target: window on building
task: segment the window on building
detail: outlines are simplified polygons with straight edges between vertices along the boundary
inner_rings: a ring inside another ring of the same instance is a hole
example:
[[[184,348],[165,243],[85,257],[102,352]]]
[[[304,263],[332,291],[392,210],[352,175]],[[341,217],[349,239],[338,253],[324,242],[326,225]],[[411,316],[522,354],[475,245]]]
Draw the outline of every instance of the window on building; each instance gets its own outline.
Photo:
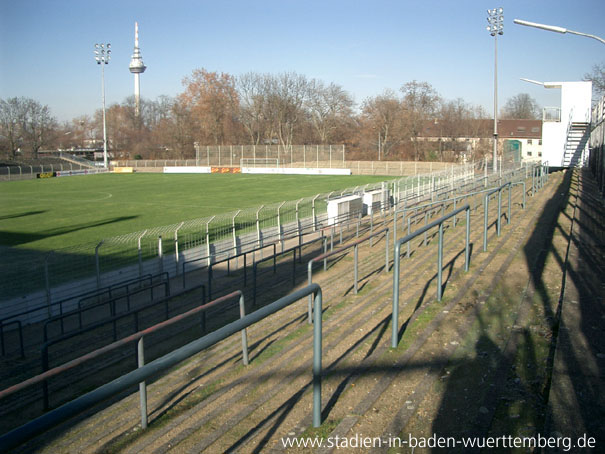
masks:
[[[542,156],[542,152],[538,152],[538,156],[541,157]]]
[[[532,139],[528,139],[527,143],[528,145],[532,145]]]
[[[527,156],[532,156],[532,152],[530,151],[528,151],[527,154]]]
[[[541,146],[542,144],[542,140],[540,139],[538,144]]]

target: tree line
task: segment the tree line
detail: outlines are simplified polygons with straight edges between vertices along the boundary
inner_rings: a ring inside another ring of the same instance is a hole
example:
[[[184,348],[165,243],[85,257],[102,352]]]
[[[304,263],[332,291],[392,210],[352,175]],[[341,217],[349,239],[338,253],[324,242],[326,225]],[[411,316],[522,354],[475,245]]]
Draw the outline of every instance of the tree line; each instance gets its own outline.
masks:
[[[239,76],[197,69],[183,79],[183,91],[175,97],[161,96],[154,100],[141,99],[140,115],[135,115],[135,101],[133,95],[107,108],[107,130],[109,146],[115,156],[148,159],[186,159],[195,157],[195,145],[279,144],[285,147],[296,144],[345,144],[350,159],[421,160],[456,160],[467,148],[459,139],[466,137],[485,137],[485,145],[473,151],[480,155],[489,151],[491,134],[490,115],[481,107],[468,104],[462,99],[446,100],[427,82],[413,81],[403,84],[398,91],[387,90],[356,105],[352,95],[339,85],[309,78],[293,71],[276,74],[250,72]],[[36,157],[40,149],[68,149],[72,147],[102,146],[102,113],[100,109],[92,116],[83,115],[61,124],[51,115],[48,107],[28,98],[0,99],[0,148],[8,159],[16,159],[18,154]],[[501,118],[539,118],[539,107],[528,94],[520,94],[508,100],[501,112]],[[428,135],[439,137],[437,141],[422,140]]]

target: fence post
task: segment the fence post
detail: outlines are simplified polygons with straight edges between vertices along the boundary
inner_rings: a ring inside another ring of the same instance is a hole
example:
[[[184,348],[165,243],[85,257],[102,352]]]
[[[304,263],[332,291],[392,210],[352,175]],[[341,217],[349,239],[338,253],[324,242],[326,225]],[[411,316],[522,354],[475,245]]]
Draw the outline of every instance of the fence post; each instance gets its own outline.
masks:
[[[301,234],[300,221],[299,210],[299,206],[300,202],[305,198],[300,198],[296,203],[296,214],[297,232],[298,240],[299,246],[300,246],[302,242]]]
[[[95,264],[96,270],[97,286],[97,290],[100,289],[101,285],[100,268],[99,249],[104,242],[104,240],[102,240],[95,248]]]
[[[141,423],[142,429],[146,429],[148,425],[147,402],[146,381],[139,382],[140,412],[141,410]],[[144,337],[141,337],[137,344],[137,356],[138,368],[142,368],[145,364],[144,351]]]
[[[388,254],[389,250],[389,230],[388,227],[386,231],[385,244],[385,272],[387,272],[388,274],[389,268],[389,258]]]
[[[282,229],[280,215],[280,210],[282,206],[287,202],[283,201],[278,207],[277,210],[277,214],[278,234],[279,240],[281,244],[282,253],[284,250],[284,244],[282,234]]]
[[[207,266],[210,266],[212,262],[211,257],[210,237],[209,234],[209,225],[215,217],[214,215],[207,221],[206,226],[206,240],[207,260]]]
[[[317,219],[316,212],[315,201],[320,195],[321,194],[317,194],[312,200],[312,207],[313,227],[313,231],[315,232],[317,229]]]
[[[162,237],[163,236],[159,235],[158,240],[158,255],[159,263],[160,273],[163,273],[163,258],[162,241]]]
[[[257,239],[257,247],[261,248],[261,242],[262,244],[261,237],[261,233],[259,215],[260,212],[264,206],[262,204],[256,212],[256,219]],[[261,258],[263,257],[262,254],[262,249],[261,252]]]
[[[235,219],[239,214],[242,211],[238,209],[232,219],[232,229],[233,243],[234,255],[238,255],[237,244],[236,227],[235,223]],[[236,267],[238,266],[237,263],[237,257],[236,260]]]
[[[147,230],[145,230],[138,239],[138,246],[137,244],[138,250],[138,258],[139,272],[139,276],[140,278],[143,274],[143,270],[142,253],[141,241],[144,236],[147,232]]]
[[[179,266],[178,268],[179,262],[179,253],[178,234],[178,230],[183,226],[184,222],[184,221],[180,223],[180,224],[176,229],[174,234],[175,246],[175,263],[176,269],[175,276],[178,276],[179,272]]]

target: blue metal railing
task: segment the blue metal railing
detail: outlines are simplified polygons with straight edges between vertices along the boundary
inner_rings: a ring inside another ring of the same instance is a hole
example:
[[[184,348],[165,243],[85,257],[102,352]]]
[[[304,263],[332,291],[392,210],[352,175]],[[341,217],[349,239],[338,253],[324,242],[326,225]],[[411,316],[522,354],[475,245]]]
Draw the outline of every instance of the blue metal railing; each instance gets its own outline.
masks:
[[[329,252],[326,252],[324,247],[324,253],[310,260],[307,267],[308,281],[308,285],[312,285],[313,273],[313,265],[322,260],[324,261],[324,271],[326,268],[326,259],[335,255],[341,254],[351,248],[354,248],[354,293],[358,294],[358,246],[363,243],[370,240],[375,237],[386,233],[385,252],[385,271],[388,271],[389,263],[388,253],[389,249],[389,227],[377,231],[363,238],[357,240],[345,246]],[[311,298],[309,295],[308,308],[308,322],[312,323],[312,303]]]
[[[439,228],[437,285],[437,297],[440,302],[442,295],[442,278],[443,244],[443,223],[462,211],[466,211],[466,234],[465,257],[465,271],[468,271],[470,256],[470,205],[467,204],[459,208],[406,236],[395,242],[394,259],[393,286],[392,325],[392,339],[391,346],[396,349],[398,342],[398,332],[399,292],[400,270],[400,256],[401,246],[416,237],[438,225]]]
[[[0,437],[0,445],[3,450],[8,450],[86,410],[96,404],[113,397],[132,386],[143,383],[149,378],[174,366],[255,323],[311,294],[314,296],[313,359],[313,402],[312,419],[314,427],[319,427],[321,423],[322,322],[322,292],[319,285],[313,284],[286,296],[221,328],[140,367],[23,425]],[[147,334],[191,315],[193,311],[199,312],[200,307],[186,313],[139,332],[119,341],[120,345],[142,339]],[[95,357],[116,346],[112,344],[73,361],[81,362]],[[46,379],[53,370],[15,386],[25,387]],[[222,301],[234,296],[235,292],[217,299]],[[141,410],[143,414],[144,398],[141,390]],[[0,399],[7,394],[6,390],[0,393]]]

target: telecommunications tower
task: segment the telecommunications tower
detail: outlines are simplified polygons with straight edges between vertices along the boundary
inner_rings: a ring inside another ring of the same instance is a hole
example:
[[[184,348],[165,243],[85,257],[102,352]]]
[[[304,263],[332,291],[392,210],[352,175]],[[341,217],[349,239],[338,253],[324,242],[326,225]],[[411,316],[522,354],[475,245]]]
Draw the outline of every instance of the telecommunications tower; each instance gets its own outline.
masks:
[[[134,85],[135,107],[135,116],[139,117],[140,113],[140,74],[144,72],[146,68],[143,62],[141,54],[139,47],[138,30],[138,24],[139,23],[135,22],[135,41],[133,54],[130,62],[129,67],[130,72],[134,74]]]

